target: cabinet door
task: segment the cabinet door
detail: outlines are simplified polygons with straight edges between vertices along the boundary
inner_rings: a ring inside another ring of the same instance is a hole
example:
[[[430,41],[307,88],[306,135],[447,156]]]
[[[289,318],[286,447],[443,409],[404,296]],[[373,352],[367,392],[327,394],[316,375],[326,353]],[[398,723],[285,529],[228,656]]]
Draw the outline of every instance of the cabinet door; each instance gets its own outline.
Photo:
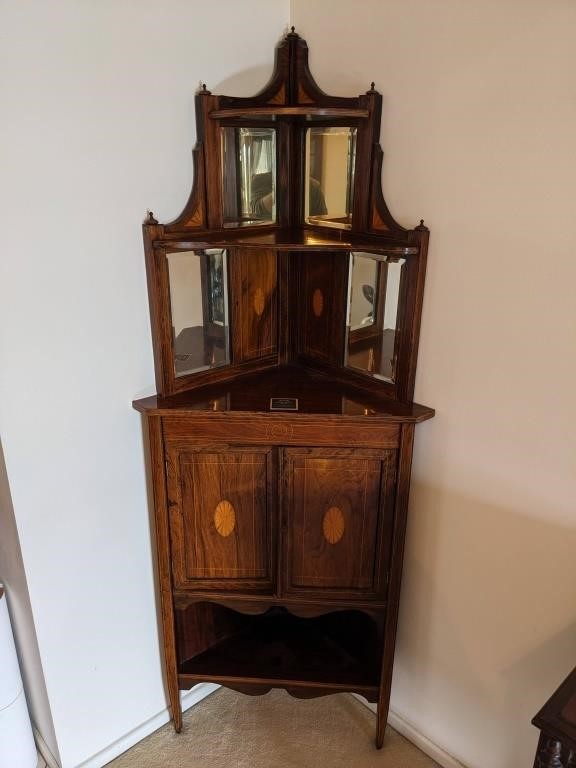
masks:
[[[334,449],[284,449],[283,468],[285,491],[284,521],[285,533],[284,550],[285,592],[290,593],[318,593],[325,597],[358,597],[363,599],[382,597],[385,590],[393,513],[396,450]]]
[[[274,558],[275,547],[273,542],[271,501],[275,484],[271,448],[195,449],[189,446],[168,445],[168,484],[172,556],[175,587],[205,590],[267,592],[273,590]]]

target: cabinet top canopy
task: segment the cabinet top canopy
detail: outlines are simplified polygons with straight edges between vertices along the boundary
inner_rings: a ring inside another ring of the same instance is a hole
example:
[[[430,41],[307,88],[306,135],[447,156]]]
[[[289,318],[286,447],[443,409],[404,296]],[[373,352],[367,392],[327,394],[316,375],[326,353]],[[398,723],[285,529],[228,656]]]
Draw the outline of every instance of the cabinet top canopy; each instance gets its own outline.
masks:
[[[289,108],[298,109],[303,111],[284,112],[284,114],[314,114],[315,110],[325,111],[329,114],[341,112],[340,116],[368,117],[368,110],[362,97],[343,97],[329,96],[316,83],[309,69],[308,58],[309,49],[305,40],[296,33],[293,28],[277,45],[272,76],[264,88],[252,97],[240,97],[221,96],[221,112],[248,107],[252,109],[264,108],[281,113]],[[373,81],[366,95],[381,99]],[[204,84],[199,92],[200,96],[212,95]]]
[[[390,214],[381,190],[382,151],[379,144],[382,98],[372,83],[366,92],[355,97],[330,96],[316,84],[309,68],[307,42],[292,29],[277,45],[272,76],[263,89],[249,98],[214,94],[204,84],[196,95],[197,143],[193,151],[194,167],[193,188],[185,208],[175,220],[161,226],[151,213],[143,224],[147,227],[160,227],[154,238],[185,236],[191,231],[210,233],[242,229],[243,233],[274,229],[319,232],[330,230],[347,230],[354,234],[372,235],[405,247],[418,244],[413,230],[399,225]],[[330,179],[318,178],[328,163],[331,167]]]

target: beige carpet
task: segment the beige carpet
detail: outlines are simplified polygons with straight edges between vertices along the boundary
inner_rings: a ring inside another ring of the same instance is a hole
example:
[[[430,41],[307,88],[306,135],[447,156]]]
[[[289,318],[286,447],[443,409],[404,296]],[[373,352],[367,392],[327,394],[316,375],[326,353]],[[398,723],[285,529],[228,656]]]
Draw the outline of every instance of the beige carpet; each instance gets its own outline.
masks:
[[[184,725],[181,734],[175,734],[171,724],[163,727],[109,764],[113,768],[390,768],[438,768],[437,764],[388,727],[384,748],[380,752],[374,747],[375,717],[365,706],[347,693],[309,700],[297,700],[282,691],[273,691],[264,696],[256,697],[245,696],[226,689],[220,689],[184,714]]]

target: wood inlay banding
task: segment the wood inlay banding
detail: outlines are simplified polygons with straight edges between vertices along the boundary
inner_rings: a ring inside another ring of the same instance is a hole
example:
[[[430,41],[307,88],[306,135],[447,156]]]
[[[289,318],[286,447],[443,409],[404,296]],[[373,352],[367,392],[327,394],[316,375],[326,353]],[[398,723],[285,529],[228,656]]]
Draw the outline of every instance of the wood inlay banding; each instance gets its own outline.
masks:
[[[233,506],[228,500],[222,500],[217,504],[214,514],[214,524],[219,535],[225,538],[229,536],[234,531],[236,524],[236,514]]]
[[[341,539],[345,530],[345,520],[342,510],[337,506],[331,506],[326,512],[323,518],[322,526],[325,539],[331,544],[337,544]]]
[[[312,306],[315,317],[321,317],[324,307],[324,297],[322,291],[318,288],[316,288],[313,293],[312,300]]]

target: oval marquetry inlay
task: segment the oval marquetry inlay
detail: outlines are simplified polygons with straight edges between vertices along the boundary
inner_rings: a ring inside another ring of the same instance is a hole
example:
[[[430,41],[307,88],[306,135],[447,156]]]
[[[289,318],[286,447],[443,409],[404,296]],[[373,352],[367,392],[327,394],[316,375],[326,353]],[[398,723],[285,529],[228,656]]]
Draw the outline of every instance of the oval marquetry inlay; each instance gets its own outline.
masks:
[[[217,504],[214,514],[214,522],[217,532],[223,537],[229,536],[234,530],[236,522],[236,514],[233,506],[228,500],[223,500]]]
[[[343,535],[345,530],[345,522],[342,510],[338,506],[333,506],[328,509],[324,515],[322,525],[324,537],[331,544],[335,544],[339,542]]]
[[[323,294],[321,290],[317,288],[314,292],[312,298],[312,305],[313,311],[316,317],[320,317],[322,315],[324,304],[324,299]]]
[[[253,301],[253,307],[255,312],[259,317],[263,314],[265,307],[265,296],[264,292],[261,287],[257,287],[254,292]]]

